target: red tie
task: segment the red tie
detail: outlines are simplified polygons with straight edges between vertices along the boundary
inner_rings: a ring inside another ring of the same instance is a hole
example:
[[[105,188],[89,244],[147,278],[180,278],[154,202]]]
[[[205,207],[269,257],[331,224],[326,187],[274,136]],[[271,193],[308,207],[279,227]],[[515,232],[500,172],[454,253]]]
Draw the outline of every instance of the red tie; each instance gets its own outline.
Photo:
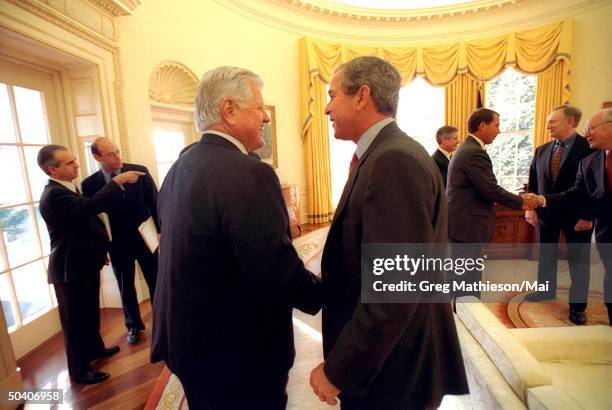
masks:
[[[608,183],[608,192],[612,194],[612,151],[608,151],[607,154],[606,163],[606,167]]]
[[[553,180],[553,184],[557,179],[559,174],[561,163],[562,156],[564,148],[564,142],[560,141],[554,154],[551,163],[551,175]]]
[[[357,164],[358,160],[358,158],[355,151],[352,157],[349,166],[349,174],[352,173],[352,172]]]

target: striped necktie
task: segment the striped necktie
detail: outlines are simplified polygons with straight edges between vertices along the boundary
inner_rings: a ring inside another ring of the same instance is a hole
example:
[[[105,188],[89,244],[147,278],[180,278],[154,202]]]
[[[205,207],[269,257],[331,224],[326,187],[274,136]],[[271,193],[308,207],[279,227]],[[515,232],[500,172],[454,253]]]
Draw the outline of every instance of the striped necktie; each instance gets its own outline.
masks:
[[[564,149],[564,142],[560,141],[555,152],[554,151],[553,157],[551,163],[551,173],[553,184],[557,180],[559,173],[561,165],[561,161]]]

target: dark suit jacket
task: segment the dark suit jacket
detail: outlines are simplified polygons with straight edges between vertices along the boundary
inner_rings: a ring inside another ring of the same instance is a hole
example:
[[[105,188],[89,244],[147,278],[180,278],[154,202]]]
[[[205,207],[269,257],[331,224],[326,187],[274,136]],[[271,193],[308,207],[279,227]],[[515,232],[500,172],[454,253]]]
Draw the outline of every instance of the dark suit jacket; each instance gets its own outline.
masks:
[[[553,184],[550,167],[553,151],[553,141],[544,144],[536,149],[530,168],[529,179],[529,192],[544,195],[564,192],[572,187],[575,183],[579,162],[594,151],[590,149],[588,142],[581,135],[576,135],[573,145],[561,167],[556,181]],[[578,219],[592,220],[592,211],[588,205],[582,201],[573,201],[566,204],[563,209],[541,208],[536,210],[541,225],[574,225]]]
[[[319,279],[305,269],[291,242],[287,210],[276,174],[270,166],[242,153],[232,143],[217,135],[205,134],[200,142],[180,156],[167,175],[159,195],[158,208],[162,232],[157,287],[155,300],[151,357],[153,361],[164,360],[173,372],[191,382],[208,386],[232,384],[238,390],[243,386],[270,383],[269,374],[286,374],[293,363],[294,351],[292,320],[292,306],[313,314],[319,310],[322,298]]]
[[[109,218],[114,245],[122,246],[113,246],[113,250],[127,249],[135,238],[140,238],[138,231],[138,226],[152,215],[157,226],[159,227],[157,215],[157,188],[146,167],[139,165],[124,163],[121,172],[132,171],[137,171],[145,173],[135,184],[123,184],[123,195],[117,197],[108,211]],[[99,170],[85,179],[82,183],[83,194],[88,197],[92,197],[106,185],[103,173]]]
[[[597,243],[612,243],[612,194],[607,188],[607,178],[605,166],[606,155],[604,150],[598,150],[591,154],[579,162],[575,185],[566,191],[558,194],[546,195],[547,205],[553,212],[561,212],[565,207],[567,203],[582,202],[592,210],[592,214],[595,220],[595,232]]]
[[[96,215],[109,207],[115,197],[120,196],[121,189],[116,183],[111,182],[91,198],[80,196],[62,185],[54,181],[50,181],[44,189],[40,201],[40,212],[47,226],[50,238],[51,246],[48,269],[48,283],[63,283],[76,279],[85,264],[91,271],[91,266],[102,267],[108,246],[108,241],[103,223]]]
[[[422,147],[399,129],[394,121],[382,129],[350,175],[337,208],[324,249],[322,260],[322,271],[325,294],[325,305],[323,313],[323,335],[326,375],[345,395],[374,397],[378,403],[402,403],[407,400],[415,406],[426,405],[446,394],[461,394],[467,392],[467,385],[452,312],[449,304],[440,303],[400,304],[359,304],[361,287],[361,252],[363,243],[444,243],[446,239],[447,212],[442,179],[433,161]],[[388,394],[389,386],[393,386],[394,395]]]
[[[522,205],[522,199],[499,186],[492,168],[492,163],[488,154],[473,137],[468,136],[455,153],[450,161],[447,188],[449,223],[448,235],[449,239],[461,242],[478,243],[489,243],[495,233],[495,209],[494,205],[496,202],[515,209],[520,209]]]
[[[433,159],[438,168],[439,169],[443,179],[444,184],[445,188],[447,184],[447,179],[449,160],[444,153],[437,149],[432,156]]]

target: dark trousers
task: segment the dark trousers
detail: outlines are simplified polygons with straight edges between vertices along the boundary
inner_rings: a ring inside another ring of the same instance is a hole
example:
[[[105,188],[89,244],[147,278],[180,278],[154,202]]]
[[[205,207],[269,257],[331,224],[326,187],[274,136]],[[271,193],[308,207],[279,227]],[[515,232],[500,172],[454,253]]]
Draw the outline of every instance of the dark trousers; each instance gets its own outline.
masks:
[[[67,358],[69,374],[72,378],[77,378],[82,376],[90,369],[93,356],[104,349],[104,344],[99,332],[100,323],[99,302],[100,268],[88,270],[81,270],[82,276],[77,280],[73,280],[66,283],[58,283],[54,284]]]
[[[598,245],[600,257],[602,261],[604,268],[604,281],[603,285],[604,291],[604,299],[608,314],[609,324],[612,325],[612,243],[599,243]]]
[[[450,245],[450,254],[453,259],[471,259],[475,260],[483,257],[483,245],[480,243],[467,243],[449,239]],[[482,281],[483,271],[475,269],[473,270],[464,272],[462,275],[454,274],[448,278],[450,280],[455,280],[456,282],[463,281],[470,284]],[[474,296],[479,299],[481,298],[481,292],[478,290],[467,290],[465,291],[457,291],[453,292],[453,306],[457,297],[468,296]]]
[[[230,381],[225,385],[220,379],[208,386],[197,380],[192,382],[179,377],[184,390],[190,410],[215,410],[219,409],[228,410],[256,409],[277,410],[285,410],[287,403],[287,398],[286,388],[288,380],[288,372],[283,372],[275,375],[270,372],[263,371],[246,382]]]
[[[589,261],[592,230],[576,232],[573,226],[543,225],[539,224],[538,229],[540,254],[538,268],[538,284],[544,284],[547,280],[549,284],[549,292],[552,296],[556,295],[557,281],[557,269],[560,232],[564,234],[567,244],[568,262],[571,281],[569,296],[571,310],[581,312],[585,310],[587,305],[590,271]]]
[[[136,328],[141,330],[145,328],[141,318],[135,286],[135,261],[137,260],[142,271],[149,290],[151,304],[153,301],[156,285],[158,265],[157,252],[152,254],[140,236],[133,236],[128,240],[114,240],[111,244],[110,254],[114,273],[117,280],[121,296],[125,320],[125,324],[128,329],[132,328]]]

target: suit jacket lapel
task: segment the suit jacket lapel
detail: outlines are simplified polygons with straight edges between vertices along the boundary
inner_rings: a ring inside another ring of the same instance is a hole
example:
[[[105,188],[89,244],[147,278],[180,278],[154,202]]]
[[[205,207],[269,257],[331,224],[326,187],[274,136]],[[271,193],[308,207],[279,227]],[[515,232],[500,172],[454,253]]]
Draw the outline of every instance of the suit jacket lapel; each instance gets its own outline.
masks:
[[[547,180],[551,187],[552,185],[552,180],[550,170],[550,166],[552,154],[552,148],[554,144],[555,143],[549,143],[544,149],[542,155],[543,165],[543,169],[545,180],[546,182]]]

